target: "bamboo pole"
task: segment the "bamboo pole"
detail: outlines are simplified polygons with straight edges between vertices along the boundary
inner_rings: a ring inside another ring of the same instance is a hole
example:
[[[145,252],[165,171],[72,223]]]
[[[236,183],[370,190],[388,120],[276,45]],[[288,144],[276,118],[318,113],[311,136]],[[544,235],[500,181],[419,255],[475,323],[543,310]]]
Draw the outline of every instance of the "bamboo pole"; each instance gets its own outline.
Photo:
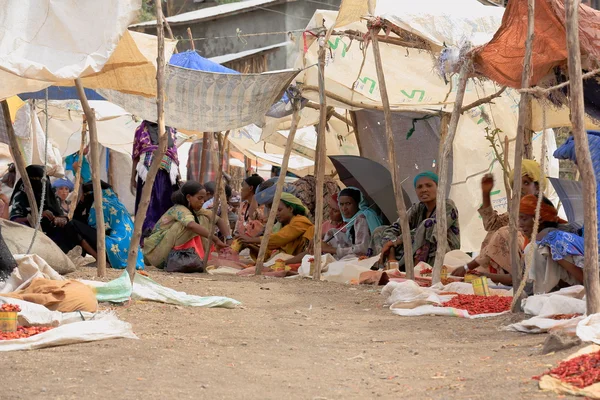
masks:
[[[600,312],[600,283],[598,267],[598,244],[597,185],[590,153],[587,134],[585,128],[584,103],[584,96],[579,36],[579,0],[565,0],[569,79],[571,83],[570,98],[570,112],[573,136],[574,136],[577,162],[583,183],[585,227],[585,246],[584,283],[586,294],[586,314],[590,315]]]
[[[456,97],[448,128],[448,133],[444,141],[443,150],[439,156],[439,180],[437,188],[436,214],[437,248],[432,278],[432,285],[440,282],[442,269],[445,255],[448,251],[447,240],[447,226],[446,201],[448,182],[448,159],[451,153],[461,114],[468,77],[471,67],[471,60],[467,59],[463,63],[460,69]]]
[[[225,155],[223,143],[228,140],[228,138],[230,131],[227,131],[223,138],[219,135],[217,138],[219,150],[218,158],[219,162],[216,163],[219,167],[216,172],[216,180],[215,191],[213,199],[213,209],[211,217],[210,234],[208,240],[203,242],[209,244],[205,247],[204,262],[204,267],[208,266],[208,260],[211,253],[210,249],[212,241],[211,239],[214,235],[215,231],[216,219],[217,221],[219,207],[222,201],[221,194],[222,190],[224,193],[224,188],[222,188],[222,183],[223,171],[222,167]],[[224,213],[226,214],[226,201],[223,205],[222,219]]]
[[[150,167],[143,187],[140,201],[136,215],[134,225],[134,232],[130,244],[127,265],[127,270],[130,276],[132,283],[135,277],[137,258],[138,254],[143,225],[149,204],[155,179],[167,149],[168,139],[164,119],[165,77],[164,31],[162,12],[162,7],[156,7],[157,34],[158,42],[157,69],[157,121],[159,132],[159,143],[158,148],[154,151],[152,162]]]
[[[518,122],[514,160],[514,178],[509,218],[509,247],[512,269],[511,269],[513,288],[516,290],[520,285],[522,270],[518,237],[518,222],[521,191],[522,162],[524,150],[525,133],[527,121],[527,104],[529,100],[529,95],[523,92],[520,97]],[[530,84],[532,52],[533,52],[535,0],[528,0],[528,18],[527,37],[525,45],[525,53],[521,84],[521,88],[528,88]],[[515,301],[511,311],[516,312],[521,311],[521,301]]]
[[[85,145],[85,141],[87,130],[87,122],[84,115],[82,126],[81,138],[80,147],[78,155],[79,155],[78,159],[80,163],[79,173],[76,173],[74,189],[72,198],[73,203],[70,205],[69,210],[68,217],[70,221],[72,219],[78,202],[80,187],[81,187],[83,158],[84,157],[83,153]]]
[[[261,275],[264,258],[267,251],[269,238],[274,225],[279,204],[285,181],[285,177],[287,173],[289,160],[294,140],[300,117],[300,107],[299,100],[295,98],[292,101],[293,110],[292,123],[287,140],[282,162],[280,175],[277,181],[276,190],[273,201],[265,228],[264,234],[261,241],[258,257],[256,262],[255,275]]]
[[[27,173],[26,170],[27,165],[15,134],[10,115],[10,110],[7,101],[3,99],[2,106],[3,116],[9,140],[10,151],[14,161],[16,168],[20,175],[23,182],[24,187],[30,206],[32,219],[37,223],[38,219],[39,209],[32,187],[31,182]]]
[[[104,277],[106,273],[105,222],[103,208],[103,196],[100,177],[100,150],[98,140],[95,112],[89,105],[81,80],[78,77],[75,81],[78,94],[86,119],[89,129],[92,173],[92,177],[94,201],[94,206],[96,214],[96,224],[97,238],[96,249],[97,273],[98,277]],[[81,169],[83,166],[82,158],[80,159]]]
[[[321,271],[322,239],[324,177],[325,173],[326,153],[326,140],[327,108],[327,100],[325,94],[325,77],[326,45],[328,38],[327,36],[319,38],[318,65],[318,78],[320,106],[320,115],[316,148],[316,182],[315,205],[315,225],[313,242],[314,246],[314,265],[316,266],[313,277],[314,280],[320,280]]]
[[[399,177],[398,164],[396,160],[395,144],[392,126],[392,117],[383,68],[378,40],[376,32],[372,30],[371,35],[376,68],[384,114],[388,156],[389,164],[393,182],[395,199],[399,217],[405,257],[405,264],[406,276],[409,280],[414,278],[414,262],[412,244],[412,240],[410,234],[410,230],[402,188]]]

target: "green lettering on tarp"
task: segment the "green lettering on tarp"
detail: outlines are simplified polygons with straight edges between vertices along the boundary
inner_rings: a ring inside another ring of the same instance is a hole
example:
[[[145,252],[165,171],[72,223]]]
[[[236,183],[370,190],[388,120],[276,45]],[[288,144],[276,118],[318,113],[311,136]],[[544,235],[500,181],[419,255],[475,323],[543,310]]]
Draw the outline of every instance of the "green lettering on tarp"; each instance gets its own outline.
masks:
[[[358,81],[359,81],[366,85],[369,83],[367,82],[371,82],[369,93],[371,93],[372,94],[376,86],[376,82],[372,79],[367,77],[362,77],[364,78],[359,78]]]
[[[411,94],[409,95],[406,91],[402,90],[401,89],[401,93],[407,97],[411,99],[413,99],[417,93],[420,93],[420,96],[418,100],[420,102],[422,101],[425,95],[425,91],[423,90],[412,90]]]
[[[342,52],[341,56],[344,57],[347,53],[348,47],[345,42],[342,41],[340,37],[335,38],[335,42],[333,42],[330,40],[329,39],[328,43],[331,49],[335,51],[338,48],[340,41],[343,45]]]

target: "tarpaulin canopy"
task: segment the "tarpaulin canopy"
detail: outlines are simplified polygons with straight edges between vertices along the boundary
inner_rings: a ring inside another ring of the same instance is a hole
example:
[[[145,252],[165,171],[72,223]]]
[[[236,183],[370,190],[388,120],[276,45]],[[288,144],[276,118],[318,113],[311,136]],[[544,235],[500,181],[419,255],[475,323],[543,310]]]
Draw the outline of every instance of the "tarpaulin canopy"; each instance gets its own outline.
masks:
[[[141,0],[106,0],[99,2],[85,2],[85,6],[74,0],[58,1],[42,0],[37,2],[27,1],[4,1],[0,6],[0,95],[0,100],[24,92],[36,91],[52,85],[67,81],[69,86],[76,77],[98,75],[108,64],[113,71],[123,66],[126,56],[132,56],[131,52],[117,51],[121,37],[128,38],[127,27],[136,17],[141,6]],[[127,60],[134,63],[139,60],[134,59]]]
[[[520,89],[521,83],[522,67],[524,63],[525,45],[527,34],[527,1],[509,1],[501,25],[491,41],[483,46],[473,50],[475,68],[477,72],[503,85]],[[531,85],[537,85],[557,66],[566,66],[567,60],[566,29],[564,1],[558,0],[535,0],[535,14]],[[582,55],[591,57],[596,61],[600,60],[600,12],[582,4],[579,7],[579,32]]]

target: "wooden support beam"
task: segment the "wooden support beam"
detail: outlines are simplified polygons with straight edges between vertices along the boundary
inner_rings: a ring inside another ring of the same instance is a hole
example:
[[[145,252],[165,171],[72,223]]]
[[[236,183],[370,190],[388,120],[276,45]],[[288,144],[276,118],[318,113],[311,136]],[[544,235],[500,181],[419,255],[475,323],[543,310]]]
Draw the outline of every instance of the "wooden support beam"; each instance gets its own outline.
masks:
[[[524,152],[525,133],[527,122],[527,104],[529,101],[529,95],[522,92],[519,104],[519,112],[514,161],[514,178],[512,196],[509,218],[509,233],[510,237],[509,246],[512,267],[511,270],[513,287],[515,291],[520,285],[523,271],[520,254],[518,231],[518,223],[521,192],[522,161]],[[521,88],[528,88],[530,85],[532,54],[533,49],[534,31],[535,0],[528,0],[528,16],[527,37],[525,45],[525,52],[521,83]],[[511,311],[516,312],[521,311],[521,301],[515,301]]]
[[[27,196],[31,211],[31,216],[33,221],[38,221],[39,207],[36,200],[29,177],[26,171],[27,165],[15,134],[10,114],[10,110],[7,101],[3,99],[2,106],[3,116],[9,140],[9,147],[17,170],[23,181],[25,191]]]
[[[436,226],[438,242],[432,277],[432,285],[440,282],[442,269],[445,255],[448,251],[447,240],[447,227],[446,200],[448,184],[448,160],[452,151],[454,139],[457,131],[459,121],[461,114],[468,77],[471,67],[471,60],[467,59],[462,64],[459,74],[457,92],[453,109],[448,126],[448,133],[444,141],[443,149],[439,156],[439,171],[438,175],[439,179],[437,190],[436,210]],[[442,117],[442,123],[446,122],[447,118]]]
[[[263,237],[262,236],[258,257],[256,262],[255,275],[261,275],[264,258],[267,251],[269,239],[274,225],[279,204],[285,181],[285,177],[287,173],[289,160],[300,117],[300,108],[299,99],[293,98],[292,101],[293,110],[292,123],[287,140],[281,165],[280,177],[277,181],[276,190],[268,218]]]
[[[150,201],[154,182],[163,158],[166,153],[168,142],[168,138],[165,125],[164,116],[165,80],[164,29],[161,7],[156,7],[157,35],[158,40],[157,73],[157,121],[159,133],[159,141],[158,148],[154,151],[152,162],[147,175],[146,180],[143,186],[141,197],[135,219],[134,230],[130,244],[127,265],[127,270],[133,283],[136,271],[136,265],[143,225]]]
[[[78,202],[80,189],[82,182],[82,163],[84,155],[85,142],[87,130],[87,122],[84,115],[82,126],[80,147],[78,155],[78,159],[80,163],[80,167],[78,172],[76,172],[75,181],[72,199],[72,203],[69,208],[69,212],[68,217],[70,221],[72,219]]]
[[[187,33],[190,43],[191,49],[196,52],[195,45],[193,38],[192,32],[190,27],[187,28]]]
[[[101,172],[100,165],[100,146],[98,140],[95,112],[89,105],[81,80],[77,77],[75,84],[78,94],[86,119],[89,128],[92,175],[94,202],[94,206],[96,214],[96,219],[97,241],[96,246],[97,260],[97,273],[98,277],[105,277],[106,273],[105,224],[102,199],[103,199],[100,176]],[[80,157],[80,168],[83,168],[83,161]]]
[[[402,239],[404,248],[406,277],[409,279],[414,279],[414,263],[412,242],[406,207],[399,177],[398,164],[396,159],[395,144],[392,123],[392,115],[390,107],[385,78],[377,34],[372,29],[371,34],[375,63],[384,113],[385,127],[387,143],[388,158],[393,185],[396,204],[400,221],[400,226],[402,233]]]
[[[590,153],[587,134],[585,127],[584,92],[582,78],[582,71],[579,34],[579,0],[565,0],[569,80],[571,84],[570,97],[570,112],[572,128],[575,144],[577,162],[583,183],[585,230],[585,242],[584,283],[586,295],[586,314],[590,315],[600,312],[600,283],[598,265],[598,227],[597,204],[597,185]]]

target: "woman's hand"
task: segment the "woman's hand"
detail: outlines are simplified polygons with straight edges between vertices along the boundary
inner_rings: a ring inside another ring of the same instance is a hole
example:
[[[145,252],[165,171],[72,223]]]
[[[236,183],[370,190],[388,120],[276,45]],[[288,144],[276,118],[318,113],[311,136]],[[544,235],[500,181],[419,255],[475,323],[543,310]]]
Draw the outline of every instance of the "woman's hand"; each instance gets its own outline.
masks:
[[[394,241],[388,241],[383,245],[380,257],[379,263],[381,264],[385,264],[385,261],[390,250],[391,249],[397,245]]]
[[[492,174],[487,174],[483,176],[481,183],[482,193],[489,195],[491,192],[493,188],[494,184],[494,178]]]
[[[54,214],[51,211],[47,210],[46,210],[42,212],[42,217],[47,219],[52,222],[53,222],[55,218]]]
[[[214,243],[218,250],[229,247],[226,243],[224,243],[219,239],[217,238],[214,242]]]
[[[454,270],[451,274],[451,276],[462,277],[464,277],[466,273],[466,270],[464,266],[463,267],[459,267]]]
[[[324,242],[323,242],[321,246],[321,249],[322,253],[336,254],[337,253],[337,249],[328,243]]]
[[[63,227],[68,223],[68,219],[65,217],[55,217],[53,223],[55,226],[59,227]]]

